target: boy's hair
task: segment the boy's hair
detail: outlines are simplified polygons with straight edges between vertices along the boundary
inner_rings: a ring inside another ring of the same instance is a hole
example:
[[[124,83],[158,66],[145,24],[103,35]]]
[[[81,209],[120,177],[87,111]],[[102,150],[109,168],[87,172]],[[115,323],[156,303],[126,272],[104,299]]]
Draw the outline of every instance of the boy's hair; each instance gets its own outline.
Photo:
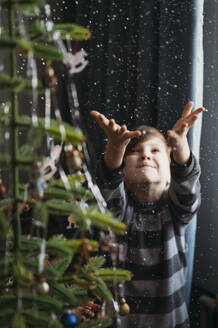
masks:
[[[138,127],[134,130],[137,130],[141,131],[142,134],[138,137],[132,138],[128,145],[125,152],[125,156],[126,156],[131,153],[134,147],[140,142],[145,140],[150,137],[156,137],[160,139],[164,144],[169,157],[170,157],[170,153],[171,149],[169,146],[165,137],[159,130],[153,127],[145,125],[143,125]]]

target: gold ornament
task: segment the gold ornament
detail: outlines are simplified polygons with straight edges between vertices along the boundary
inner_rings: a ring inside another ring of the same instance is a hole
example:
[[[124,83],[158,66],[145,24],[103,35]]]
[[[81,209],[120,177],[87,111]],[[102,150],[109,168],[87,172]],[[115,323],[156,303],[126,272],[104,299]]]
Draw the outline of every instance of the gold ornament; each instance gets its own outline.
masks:
[[[71,229],[73,225],[74,228],[78,228],[78,225],[74,216],[73,215],[69,215],[71,216],[68,216],[67,221],[68,219],[68,224],[66,228],[67,229]]]
[[[42,295],[44,295],[48,293],[50,289],[49,284],[44,280],[43,280],[38,283],[36,288],[38,293]]]
[[[70,170],[74,171],[78,171],[82,170],[82,166],[83,162],[82,160],[84,157],[83,153],[82,153],[79,151],[74,147],[69,147],[69,144],[68,147],[66,149],[64,159],[65,157],[65,164],[69,171]]]
[[[121,298],[120,303],[120,309],[119,313],[121,316],[125,316],[126,315],[130,312],[130,308],[128,304],[126,302],[125,298]]]

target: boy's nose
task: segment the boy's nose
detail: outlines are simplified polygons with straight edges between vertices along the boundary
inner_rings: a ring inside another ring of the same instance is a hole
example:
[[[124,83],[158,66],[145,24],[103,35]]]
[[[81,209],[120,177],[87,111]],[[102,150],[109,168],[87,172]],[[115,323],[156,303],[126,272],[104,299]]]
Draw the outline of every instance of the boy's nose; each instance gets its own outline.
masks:
[[[144,154],[143,154],[141,158],[143,159],[141,160],[147,160],[145,159],[150,160],[151,159],[150,155],[146,154],[148,155]]]

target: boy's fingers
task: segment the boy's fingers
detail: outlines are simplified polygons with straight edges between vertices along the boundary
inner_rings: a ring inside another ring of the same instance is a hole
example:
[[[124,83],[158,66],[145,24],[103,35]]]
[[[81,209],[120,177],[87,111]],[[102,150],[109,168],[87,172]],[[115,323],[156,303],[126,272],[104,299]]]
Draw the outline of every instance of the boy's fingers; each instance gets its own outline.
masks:
[[[100,127],[106,132],[106,130],[109,124],[109,120],[102,114],[96,111],[91,111],[90,114],[94,117],[95,117]]]
[[[189,125],[190,128],[195,122],[198,118],[198,115],[193,115],[190,119],[188,123]]]
[[[184,109],[182,114],[182,118],[185,118],[186,117],[190,114],[194,104],[194,102],[190,101],[186,104],[186,105]]]
[[[205,111],[207,110],[203,107],[201,107],[197,109],[191,113],[186,117],[182,117],[182,119],[184,119],[189,123],[190,123],[190,119],[191,121],[193,117],[196,117],[197,118],[200,113],[204,111]]]
[[[139,131],[130,131],[127,133],[127,137],[130,138],[132,138],[137,137],[141,135],[141,132]]]
[[[190,114],[185,120],[187,123],[188,121],[189,127],[192,126],[198,117],[198,115],[202,112],[206,110],[204,109],[206,108],[203,107],[199,108]]]
[[[97,118],[98,117],[100,113],[97,111],[92,110],[90,113],[93,117]]]
[[[110,119],[109,122],[109,126],[113,127],[115,124],[115,120],[114,119]]]
[[[167,131],[168,139],[171,143],[171,141],[176,141],[178,138],[178,134],[173,130],[169,130]]]
[[[127,129],[126,125],[122,125],[118,132],[119,136],[120,135],[123,133],[127,131]]]
[[[189,115],[192,116],[190,117],[197,115],[198,115],[202,112],[207,110],[203,107],[201,107],[197,109]]]
[[[107,125],[108,125],[109,120],[102,114],[99,112],[95,111],[91,111],[90,114],[94,117],[95,117],[98,122],[102,122]]]

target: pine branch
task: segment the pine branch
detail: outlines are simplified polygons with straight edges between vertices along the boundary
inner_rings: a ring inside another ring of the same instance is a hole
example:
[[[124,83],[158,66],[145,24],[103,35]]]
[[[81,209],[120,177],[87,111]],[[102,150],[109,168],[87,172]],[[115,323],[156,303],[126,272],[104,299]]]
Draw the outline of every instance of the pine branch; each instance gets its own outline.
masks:
[[[116,283],[121,283],[128,280],[131,280],[131,272],[127,270],[119,269],[114,270],[110,268],[104,268],[96,270],[95,271],[95,275],[103,280],[107,285],[111,286],[115,283],[113,282],[116,281]]]
[[[12,5],[25,6],[30,6],[32,7],[39,6],[43,5],[45,1],[43,0],[10,0],[10,4]],[[8,0],[0,0],[1,5],[6,7],[8,7]]]
[[[76,252],[80,251],[81,246],[84,244],[84,239],[60,239],[56,237],[53,237],[52,239],[47,242],[47,249],[54,250],[65,248],[69,249],[72,252]],[[86,243],[91,245],[94,252],[98,250],[98,242],[94,240],[90,240],[86,239]]]
[[[10,309],[6,309],[2,310],[1,308],[0,313],[0,323],[1,327],[8,328],[6,327],[11,328],[11,323],[14,313],[14,311]]]
[[[69,307],[70,306],[74,307],[78,305],[78,300],[76,297],[76,296],[69,286],[67,289],[64,284],[53,282],[55,281],[49,281],[49,285],[55,297],[56,296],[59,300],[60,298],[63,303],[67,303]]]
[[[75,184],[81,183],[85,182],[86,179],[85,174],[73,174],[68,176],[68,181],[70,185],[71,186],[75,186]],[[57,179],[51,178],[49,181],[50,185],[62,188],[65,188],[65,186],[62,179]]]
[[[63,303],[59,301],[55,298],[47,295],[35,295],[29,294],[31,295],[23,295],[22,298],[23,304],[24,304],[26,308],[31,308],[35,305],[41,310],[50,311],[51,309],[59,313],[62,311],[63,307]],[[11,308],[15,310],[16,310],[17,306],[17,301],[15,296],[13,295],[6,295],[0,297],[0,301],[1,311],[4,307],[5,311],[7,308]]]
[[[52,31],[48,31],[46,25],[43,21],[35,21],[29,29],[29,32],[31,36],[31,40],[46,40],[53,41],[53,36],[55,31],[59,33],[59,39],[66,40],[64,39],[79,40],[86,40],[90,38],[91,34],[91,33],[88,29],[78,25],[74,24],[54,24],[51,30]]]
[[[59,259],[57,263],[54,265],[54,269],[58,272],[59,276],[61,277],[67,269],[71,263],[72,261],[72,256],[70,255],[65,255],[64,257]]]
[[[59,61],[63,59],[63,53],[58,49],[54,46],[50,45],[45,45],[41,43],[37,43],[29,41],[25,39],[22,39],[13,37],[9,37],[5,35],[0,38],[0,49],[10,49],[15,51],[18,50],[25,56],[27,57],[28,53],[33,53],[35,57],[39,58],[43,58],[47,60]]]
[[[96,257],[91,257],[88,262],[84,267],[85,272],[94,271],[92,272],[96,271],[96,270],[101,268],[104,264],[106,260],[104,256],[94,256]]]
[[[66,199],[66,200],[82,198],[85,200],[88,200],[93,199],[93,195],[91,191],[81,186],[75,185],[76,183],[76,179],[71,179],[73,176],[69,176],[68,180],[70,188],[70,192],[68,191],[66,192],[65,186],[61,178],[56,182],[55,183],[54,178],[52,182],[49,181],[49,187],[46,189],[45,196],[47,199],[52,198],[52,191],[53,192],[55,196],[55,192],[57,192],[57,197],[55,198],[61,198],[61,190],[63,190],[64,191],[62,199]],[[83,180],[82,178],[78,178],[78,182]],[[51,191],[51,194],[49,194],[48,190]],[[69,195],[69,197],[66,196]]]
[[[72,205],[72,212],[76,219],[81,220],[85,220],[89,219],[93,225],[102,228],[106,230],[110,230],[118,234],[124,234],[126,230],[126,225],[111,216],[110,212],[103,213],[99,212],[98,208],[89,206],[88,208],[82,210],[80,206]]]
[[[104,328],[109,327],[111,326],[113,322],[111,318],[107,317],[105,318],[100,318],[88,321],[88,322],[83,323],[78,326],[78,328]]]
[[[28,324],[32,327],[41,328],[49,328],[47,327],[56,328],[63,328],[63,325],[62,325],[57,318],[53,318],[49,315],[44,314],[46,313],[41,313],[35,312],[32,310],[23,310],[21,313],[24,317],[27,324]]]
[[[48,210],[50,214],[59,215],[70,215],[72,212],[72,204],[63,200],[48,200],[50,201],[46,201],[46,203]]]
[[[0,238],[4,239],[5,240],[7,235],[8,229],[9,228],[7,219],[6,219],[5,215],[1,210],[0,213]]]
[[[53,27],[53,31],[59,31],[60,33],[60,37],[63,39],[68,39],[69,37],[73,40],[86,40],[90,38],[91,34],[91,33],[88,29],[75,24],[55,24]]]

